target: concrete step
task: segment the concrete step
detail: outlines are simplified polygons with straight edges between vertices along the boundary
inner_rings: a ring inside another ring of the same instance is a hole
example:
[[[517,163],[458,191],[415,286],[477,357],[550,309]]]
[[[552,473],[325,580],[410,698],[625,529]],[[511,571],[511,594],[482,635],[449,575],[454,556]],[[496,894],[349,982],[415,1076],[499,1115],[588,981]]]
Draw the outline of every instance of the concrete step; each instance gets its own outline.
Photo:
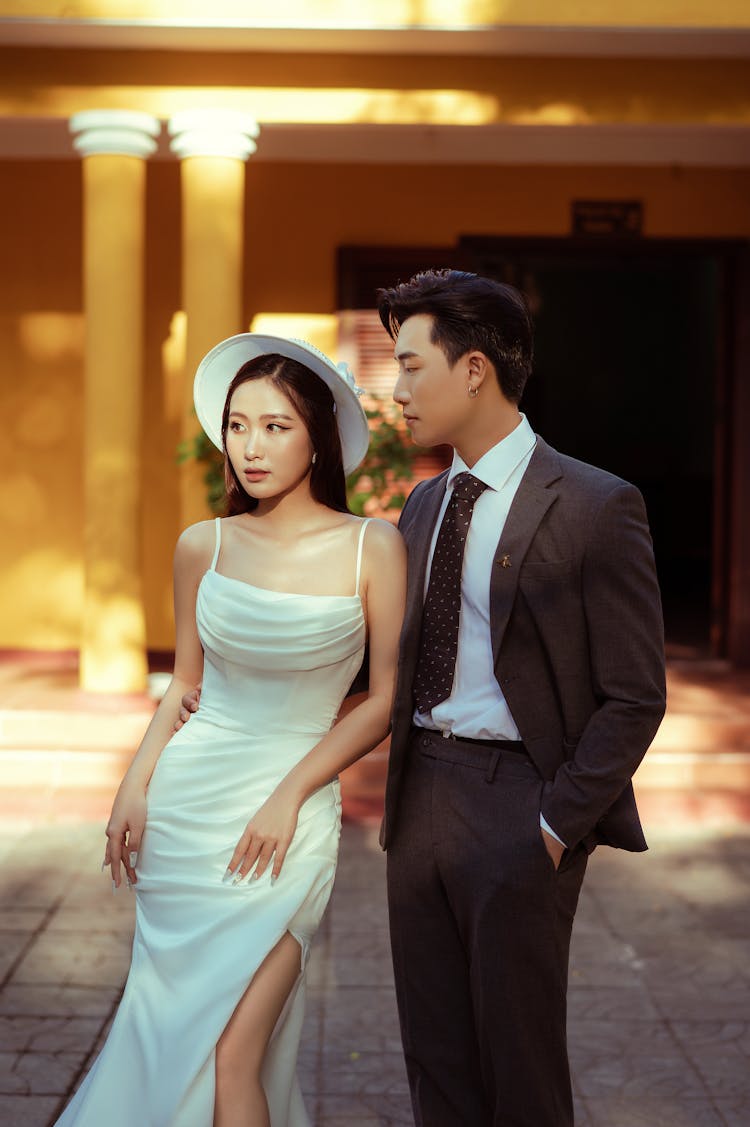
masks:
[[[119,781],[137,745],[137,740],[127,747],[106,747],[84,749],[25,747],[0,747],[0,787],[45,786],[84,788],[106,786]],[[640,788],[724,788],[750,791],[750,754],[725,752],[703,754],[690,752],[674,753],[650,751],[635,776]],[[352,776],[357,775],[359,790],[375,793],[383,789],[388,756],[371,754],[362,764],[349,769]]]
[[[37,751],[53,750],[87,753],[102,750],[133,750],[138,744],[153,714],[154,706],[146,701],[115,711],[100,711],[77,709],[58,710],[52,709],[12,709],[0,710],[0,755],[7,749]]]
[[[44,662],[0,665],[0,694],[5,707],[0,710],[0,814],[22,818],[44,817],[60,821],[75,820],[84,809],[97,818],[107,816],[112,796],[146,728],[155,706],[147,696],[96,696],[80,692],[73,661],[59,668],[45,658]],[[750,821],[750,672],[737,672],[720,662],[671,662],[668,671],[668,713],[634,781],[644,819],[681,825],[687,820],[721,824]],[[380,821],[388,754],[387,741],[341,775],[345,817],[374,824]]]
[[[117,784],[147,726],[154,709],[145,704],[119,713],[13,710],[0,711],[0,786],[18,787],[46,785],[61,787],[97,787]],[[635,777],[641,788],[724,788],[750,791],[750,721],[674,714],[669,713]],[[383,786],[387,763],[387,744],[382,745],[349,771],[357,776],[359,789],[375,793]]]

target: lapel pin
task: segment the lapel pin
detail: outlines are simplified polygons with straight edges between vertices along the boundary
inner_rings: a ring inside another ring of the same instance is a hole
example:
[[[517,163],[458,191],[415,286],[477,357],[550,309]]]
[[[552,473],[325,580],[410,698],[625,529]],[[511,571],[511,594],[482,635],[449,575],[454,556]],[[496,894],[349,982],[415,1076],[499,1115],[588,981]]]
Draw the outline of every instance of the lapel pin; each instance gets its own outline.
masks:
[[[499,564],[501,567],[506,569],[512,566],[511,562],[511,558],[509,554],[505,554],[499,559]]]

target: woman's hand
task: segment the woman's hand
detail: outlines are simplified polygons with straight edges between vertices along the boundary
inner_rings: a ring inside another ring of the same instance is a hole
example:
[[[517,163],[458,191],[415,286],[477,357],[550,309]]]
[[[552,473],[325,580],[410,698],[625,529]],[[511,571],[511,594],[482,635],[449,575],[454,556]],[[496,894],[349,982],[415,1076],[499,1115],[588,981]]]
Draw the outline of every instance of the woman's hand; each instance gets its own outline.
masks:
[[[137,863],[137,857],[146,820],[146,799],[145,788],[126,777],[118,790],[105,832],[108,839],[105,854],[103,868],[110,865],[114,887],[119,888],[121,879],[121,862],[125,869],[128,882],[133,885],[137,880],[135,868]]]
[[[260,878],[273,858],[272,882],[278,878],[287,852],[295,833],[301,803],[278,787],[249,822],[233,854],[223,880],[226,884],[233,877],[232,883],[237,885],[255,866],[251,880]]]

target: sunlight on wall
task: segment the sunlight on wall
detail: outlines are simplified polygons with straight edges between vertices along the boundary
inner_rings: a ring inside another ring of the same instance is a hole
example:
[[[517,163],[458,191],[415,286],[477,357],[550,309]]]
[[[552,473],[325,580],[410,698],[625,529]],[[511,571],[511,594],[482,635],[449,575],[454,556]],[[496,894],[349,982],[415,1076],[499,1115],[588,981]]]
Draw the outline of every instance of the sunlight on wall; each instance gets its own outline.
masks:
[[[747,26],[750,21],[746,0],[725,0],[719,5],[708,0],[609,0],[605,5],[599,0],[319,0],[314,5],[308,0],[284,0],[282,4],[270,5],[264,0],[213,0],[209,8],[203,0],[1,0],[0,16],[84,19],[109,19],[169,21],[180,25],[219,26],[223,24],[283,28],[347,28],[354,29],[406,27],[458,28],[506,23],[527,25],[694,26]]]
[[[89,692],[140,692],[144,686],[143,615],[140,598],[124,593],[128,577],[115,566],[112,572],[112,589],[102,594],[102,584],[98,582],[98,590],[87,593],[86,613],[84,626],[85,646],[81,653],[81,685]]]
[[[521,111],[514,115],[514,120],[517,124],[530,125],[555,125],[559,126],[588,124],[593,123],[592,118],[580,105],[559,102],[546,104],[533,110]]]
[[[307,314],[302,313],[288,314],[259,313],[253,317],[250,332],[263,333],[284,337],[292,337],[304,340],[314,345],[331,358],[336,359],[338,340],[338,319],[335,315]]]
[[[181,310],[174,313],[170,322],[169,335],[162,344],[162,360],[164,421],[179,426],[182,420],[183,398],[183,383],[186,361],[187,317],[185,312]]]
[[[143,106],[156,117],[169,118],[181,110],[199,107],[238,110],[251,113],[260,122],[430,124],[475,125],[490,123],[500,119],[501,109],[498,98],[493,95],[460,90],[435,90],[307,89],[303,88],[144,86],[135,83],[131,86],[107,86],[47,85],[24,90],[14,87],[0,93],[0,111],[7,114],[70,115],[89,108],[131,109]]]
[[[14,563],[2,568],[3,584],[1,612],[3,627],[0,645],[28,649],[74,649],[79,645],[83,596],[83,562],[78,554],[67,554],[51,547],[41,547],[28,551]],[[15,507],[22,500],[39,500],[38,486],[30,485],[20,474],[0,486],[0,519],[10,536],[14,523],[8,523],[7,509]],[[14,506],[7,505],[9,493],[13,494]]]

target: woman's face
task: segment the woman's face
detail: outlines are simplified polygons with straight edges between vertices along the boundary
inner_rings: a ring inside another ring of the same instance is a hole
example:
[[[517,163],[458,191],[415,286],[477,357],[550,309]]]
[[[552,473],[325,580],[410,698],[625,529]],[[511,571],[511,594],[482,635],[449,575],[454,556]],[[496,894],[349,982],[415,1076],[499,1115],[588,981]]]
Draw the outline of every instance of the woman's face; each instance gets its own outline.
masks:
[[[241,384],[232,394],[226,436],[227,452],[238,479],[248,494],[259,501],[275,498],[292,492],[309,479],[313,452],[307,428],[291,400],[267,378],[257,378]]]

